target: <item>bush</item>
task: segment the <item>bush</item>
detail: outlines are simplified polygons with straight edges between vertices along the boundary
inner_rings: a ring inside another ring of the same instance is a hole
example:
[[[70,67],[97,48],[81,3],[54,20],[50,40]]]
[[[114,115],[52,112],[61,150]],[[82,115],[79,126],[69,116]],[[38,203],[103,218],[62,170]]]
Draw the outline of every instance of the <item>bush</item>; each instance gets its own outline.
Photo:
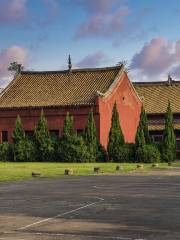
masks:
[[[12,161],[13,157],[12,152],[12,147],[8,142],[4,142],[0,144],[0,161]]]
[[[100,144],[99,145],[97,153],[97,157],[96,161],[99,162],[108,162],[109,161],[108,154],[108,153],[104,147]]]
[[[151,145],[145,145],[145,146],[137,148],[135,155],[136,162],[150,163],[159,162],[160,162],[160,153],[159,151],[155,146]]]
[[[13,145],[13,151],[14,157],[14,161],[19,162],[26,162],[35,161],[36,159],[36,148],[34,143],[30,140],[25,138],[24,140],[21,140],[17,143]]]
[[[75,134],[71,135],[73,136],[68,136],[64,137],[61,139],[58,151],[58,160],[62,162],[93,162],[95,161],[94,156],[91,156],[91,155],[88,148],[85,144],[83,138],[84,137],[78,136]]]

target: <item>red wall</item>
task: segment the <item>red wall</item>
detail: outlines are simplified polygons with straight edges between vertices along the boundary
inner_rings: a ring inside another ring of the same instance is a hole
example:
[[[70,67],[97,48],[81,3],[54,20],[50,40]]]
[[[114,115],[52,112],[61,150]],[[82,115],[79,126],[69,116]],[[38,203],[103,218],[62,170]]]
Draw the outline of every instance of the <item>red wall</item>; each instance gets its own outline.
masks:
[[[106,147],[107,147],[109,131],[110,130],[112,113],[112,109],[115,102],[117,103],[118,110],[120,119],[120,123],[124,136],[126,142],[129,143],[133,143],[135,140],[135,136],[137,128],[139,122],[139,118],[141,110],[141,106],[142,104],[138,97],[137,96],[135,91],[133,87],[128,78],[127,74],[124,72],[121,76],[119,81],[111,94],[107,97],[99,97],[98,100],[99,104],[100,120],[100,142]]]
[[[99,132],[99,114],[97,111],[98,108],[96,106],[92,108],[91,106],[79,106],[81,107],[77,107],[55,108],[47,108],[43,109],[46,118],[48,123],[48,126],[49,130],[58,130],[62,131],[63,126],[65,117],[67,112],[69,112],[73,115],[74,123],[74,128],[77,129],[84,129],[85,126],[87,121],[88,115],[91,110],[93,110],[98,134]],[[0,132],[4,130],[4,131],[8,131],[8,136],[9,142],[12,142],[12,132],[15,126],[15,121],[18,115],[21,117],[22,122],[24,130],[34,130],[34,129],[38,122],[41,111],[41,109],[17,109],[15,110],[0,110]]]

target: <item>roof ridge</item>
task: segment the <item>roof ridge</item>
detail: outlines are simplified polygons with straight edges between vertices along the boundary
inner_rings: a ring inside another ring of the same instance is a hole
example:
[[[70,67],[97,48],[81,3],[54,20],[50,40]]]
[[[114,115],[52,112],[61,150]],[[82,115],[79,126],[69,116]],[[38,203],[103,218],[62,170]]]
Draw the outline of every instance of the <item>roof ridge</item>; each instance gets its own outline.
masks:
[[[159,85],[157,84],[162,85],[167,85],[168,83],[168,81],[155,81],[141,82],[134,82],[136,81],[132,82],[134,86],[135,85]],[[172,80],[172,83],[175,84],[177,83],[178,85],[180,82],[180,80]]]
[[[121,65],[117,65],[117,66],[106,67],[92,68],[77,68],[71,69],[71,73],[76,72],[82,72],[93,71],[91,72],[95,71],[99,71],[112,70],[121,69],[122,66]],[[69,73],[69,72],[68,68],[67,70],[60,70],[44,71],[32,71],[34,70],[21,71],[21,74],[44,74],[59,73]]]

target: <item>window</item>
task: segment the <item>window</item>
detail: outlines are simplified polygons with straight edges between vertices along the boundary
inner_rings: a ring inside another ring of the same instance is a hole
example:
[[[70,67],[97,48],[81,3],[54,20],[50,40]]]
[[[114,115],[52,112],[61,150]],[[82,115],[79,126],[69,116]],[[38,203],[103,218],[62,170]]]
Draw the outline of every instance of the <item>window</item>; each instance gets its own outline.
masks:
[[[2,131],[2,142],[8,142],[8,131]]]
[[[49,132],[51,136],[54,136],[59,137],[59,130],[50,130]]]
[[[34,136],[34,131],[28,130],[24,132],[26,133],[25,134],[28,138],[32,139]]]
[[[76,130],[78,135],[82,135],[83,133],[83,129],[78,129]]]
[[[180,139],[176,139],[176,149],[179,153],[180,151]]]
[[[162,137],[163,139],[162,135],[154,135],[152,136],[155,143],[156,141],[157,143],[162,141]]]

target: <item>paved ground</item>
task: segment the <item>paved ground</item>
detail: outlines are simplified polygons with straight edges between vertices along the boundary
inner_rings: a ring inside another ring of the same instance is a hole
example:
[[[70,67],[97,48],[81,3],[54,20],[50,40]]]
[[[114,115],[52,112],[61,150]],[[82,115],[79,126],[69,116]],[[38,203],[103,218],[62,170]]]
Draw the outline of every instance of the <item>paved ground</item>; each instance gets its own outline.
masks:
[[[162,240],[173,240],[180,239],[180,174],[175,176],[103,176],[81,177],[72,177],[56,180],[38,180],[15,183],[0,184],[0,240],[54,240],[58,239],[67,240],[118,240],[116,239],[125,240]]]

